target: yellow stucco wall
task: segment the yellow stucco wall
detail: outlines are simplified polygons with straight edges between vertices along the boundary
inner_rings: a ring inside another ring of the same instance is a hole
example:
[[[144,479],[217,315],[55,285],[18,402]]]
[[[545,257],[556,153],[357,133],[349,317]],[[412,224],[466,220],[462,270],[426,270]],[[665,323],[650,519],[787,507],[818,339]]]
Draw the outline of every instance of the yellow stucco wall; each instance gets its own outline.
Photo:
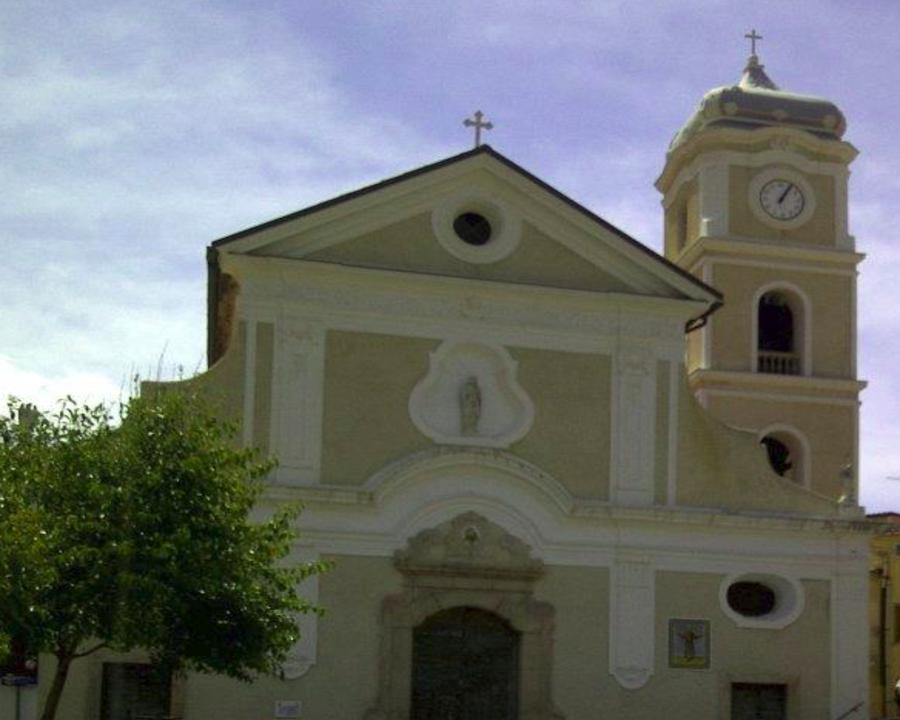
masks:
[[[535,404],[535,420],[530,432],[510,448],[511,452],[533,463],[556,478],[573,494],[579,497],[603,500],[609,496],[610,412],[610,380],[611,362],[609,356],[515,348],[510,352],[519,363],[518,380]]]
[[[766,268],[730,265],[724,259],[713,264],[711,284],[725,292],[726,298],[724,306],[710,318],[714,338],[711,357],[712,367],[721,370],[752,371],[752,329],[756,319],[756,308],[752,306],[752,300],[758,289],[773,282],[787,282],[806,292],[811,306],[811,318],[795,318],[795,338],[800,342],[801,320],[804,331],[811,326],[812,374],[823,377],[846,378],[852,374],[852,335],[854,327],[852,315],[852,277],[771,267]]]
[[[833,514],[836,509],[835,502],[800,487],[796,484],[776,475],[770,468],[765,450],[752,432],[741,431],[728,427],[700,406],[687,386],[683,384],[680,391],[678,436],[679,440],[677,502],[682,505],[750,511],[761,511]],[[834,489],[825,482],[813,486],[817,491]],[[744,398],[737,407],[743,410]]]
[[[150,393],[156,390],[195,393],[210,403],[212,407],[224,417],[240,423],[243,409],[243,386],[245,369],[244,350],[246,331],[246,325],[242,320],[235,327],[226,352],[218,361],[205,371],[193,377],[181,381],[149,382],[142,383],[142,394]]]
[[[636,691],[623,689],[609,673],[609,574],[606,568],[549,566],[534,588],[534,598],[552,605],[555,610],[552,681],[555,704],[569,720],[593,719],[601,708],[603,716],[656,720],[662,707],[670,720],[722,717],[723,703],[732,681],[760,680],[791,683],[803,671],[804,683],[790,686],[788,703],[790,720],[819,720],[828,714],[830,626],[828,615],[828,583],[805,581],[806,607],[799,619],[782,631],[738,629],[722,612],[717,598],[722,575],[658,571],[656,575],[655,669],[647,685]],[[184,684],[184,712],[187,720],[250,720],[272,716],[276,700],[302,700],[306,720],[361,718],[377,699],[382,599],[402,589],[402,579],[389,557],[336,556],[334,569],[320,578],[320,602],[327,614],[318,622],[318,663],[302,678],[290,681],[263,677],[250,685],[218,676],[190,674]],[[668,668],[668,620],[672,618],[709,619],[711,632],[711,667],[705,671]],[[79,720],[98,716],[103,660],[120,659],[112,654],[75,664],[59,720]],[[46,682],[50,677],[50,663],[44,663]]]
[[[830,700],[830,664],[831,640],[829,614],[829,583],[820,581],[803,581],[806,605],[800,617],[783,630],[759,630],[738,628],[722,611],[717,597],[723,576],[710,574],[658,572],[656,578],[656,636],[657,644],[656,673],[648,685],[648,693],[639,695],[641,708],[628,708],[633,717],[652,717],[653,706],[664,707],[667,720],[726,717],[724,711],[731,682],[782,682],[788,684],[788,719],[793,720],[820,719],[828,716]],[[710,619],[711,661],[709,670],[673,669],[668,667],[668,618]],[[798,682],[802,671],[803,683]]]
[[[429,214],[421,214],[363,236],[311,254],[309,260],[372,268],[377,268],[457,277],[575,289],[611,292],[629,291],[627,285],[614,276],[603,272],[540,231],[528,222],[523,223],[520,244],[508,258],[488,264],[467,263],[454,257],[441,246],[434,235]]]
[[[432,446],[432,442],[417,430],[409,417],[408,402],[412,388],[428,371],[428,354],[439,344],[436,340],[420,339],[368,333],[329,331],[326,336],[322,462],[322,481],[330,484],[361,485],[372,474],[390,462]]]
[[[834,182],[832,176],[802,173],[812,188],[815,198],[815,210],[809,221],[797,228],[789,230],[779,230],[761,221],[753,212],[750,205],[749,187],[752,180],[758,174],[767,170],[770,166],[755,168],[734,165],[729,167],[729,229],[732,234],[751,237],[774,238],[787,242],[833,247],[835,243],[834,222]]]
[[[438,346],[439,341],[374,334],[331,331],[327,333],[323,436],[323,483],[359,485],[388,463],[435,445],[416,429],[409,417],[408,402],[413,389],[428,371],[428,354]],[[535,404],[535,420],[529,433],[509,450],[554,476],[577,496],[595,499],[608,498],[610,430],[610,360],[609,356],[509,348],[518,365],[518,380]]]
[[[809,457],[804,460],[809,463],[810,489],[836,500],[842,492],[840,476],[841,469],[853,460],[855,437],[854,428],[856,409],[849,405],[812,402],[780,401],[773,399],[736,398],[718,395],[709,394],[708,407],[712,414],[723,421],[746,429],[759,430],[776,423],[794,427],[805,436],[809,444]]]

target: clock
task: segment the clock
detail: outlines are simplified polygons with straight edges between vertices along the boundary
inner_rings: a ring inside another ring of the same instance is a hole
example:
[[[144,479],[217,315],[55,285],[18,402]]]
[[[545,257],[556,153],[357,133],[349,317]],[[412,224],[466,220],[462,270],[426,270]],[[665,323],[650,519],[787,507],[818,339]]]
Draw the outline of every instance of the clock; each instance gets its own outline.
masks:
[[[802,214],[806,206],[806,197],[798,183],[781,178],[776,178],[764,183],[759,192],[759,204],[768,216],[779,221],[789,221],[794,220]]]

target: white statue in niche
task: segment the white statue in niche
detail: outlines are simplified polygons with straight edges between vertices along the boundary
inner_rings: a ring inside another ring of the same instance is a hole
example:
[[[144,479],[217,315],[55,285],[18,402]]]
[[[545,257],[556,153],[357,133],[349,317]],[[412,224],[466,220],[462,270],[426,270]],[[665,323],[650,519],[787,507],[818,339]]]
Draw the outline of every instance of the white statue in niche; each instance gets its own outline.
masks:
[[[410,417],[418,430],[438,444],[506,448],[524,436],[530,428],[534,417],[534,405],[516,378],[517,363],[504,347],[470,340],[447,340],[429,355],[429,370],[412,391],[408,405]]]
[[[460,392],[460,428],[461,436],[478,436],[478,424],[481,418],[482,404],[482,396],[477,377],[469,376],[463,385]]]

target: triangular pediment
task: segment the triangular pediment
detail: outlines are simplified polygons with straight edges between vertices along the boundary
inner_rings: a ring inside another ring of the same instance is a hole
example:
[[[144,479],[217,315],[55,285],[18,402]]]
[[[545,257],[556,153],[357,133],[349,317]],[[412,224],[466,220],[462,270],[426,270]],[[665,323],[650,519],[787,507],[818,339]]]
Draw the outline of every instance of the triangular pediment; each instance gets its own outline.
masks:
[[[491,149],[484,147],[394,178],[220,240],[214,247],[229,253],[337,264],[346,266],[597,292],[645,295],[716,302],[719,298],[716,292]],[[462,215],[475,215],[486,221],[488,240],[479,246],[460,235],[456,222]]]

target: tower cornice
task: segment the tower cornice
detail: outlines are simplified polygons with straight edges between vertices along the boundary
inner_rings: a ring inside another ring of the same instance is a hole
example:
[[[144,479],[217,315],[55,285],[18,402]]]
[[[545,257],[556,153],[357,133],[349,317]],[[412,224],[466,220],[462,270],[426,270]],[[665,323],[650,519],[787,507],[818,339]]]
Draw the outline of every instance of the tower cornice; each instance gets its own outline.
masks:
[[[667,154],[665,166],[655,183],[656,188],[665,195],[677,179],[680,172],[703,154],[722,151],[757,153],[763,148],[774,151],[803,156],[814,162],[829,162],[847,166],[854,160],[859,151],[850,143],[842,140],[820,138],[806,131],[785,127],[761,127],[751,131],[730,127],[707,128],[690,138]]]

